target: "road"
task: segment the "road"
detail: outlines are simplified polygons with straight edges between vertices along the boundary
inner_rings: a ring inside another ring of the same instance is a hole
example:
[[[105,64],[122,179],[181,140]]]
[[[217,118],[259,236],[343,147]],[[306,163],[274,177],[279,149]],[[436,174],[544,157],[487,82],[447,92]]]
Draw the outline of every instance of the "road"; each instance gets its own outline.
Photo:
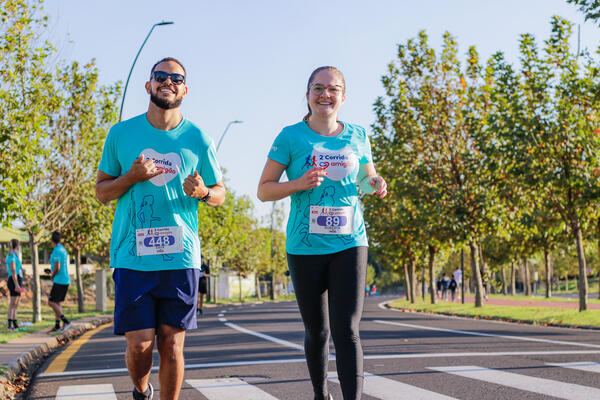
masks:
[[[360,330],[365,354],[365,385],[363,399],[415,400],[458,399],[496,400],[535,399],[600,399],[600,332],[560,328],[541,327],[385,310],[381,303],[392,298],[368,297]],[[214,308],[207,310],[199,323],[200,329],[188,332],[185,349],[186,371],[180,399],[236,400],[312,399],[312,391],[303,355],[303,329],[295,301]],[[131,399],[131,384],[125,368],[124,358],[125,340],[112,334],[112,327],[105,327],[88,334],[88,342],[75,342],[50,358],[42,365],[33,381],[27,398],[34,399],[97,400]],[[335,399],[343,399],[335,375],[335,360],[330,362],[330,389]],[[150,380],[158,387],[158,376],[154,371]],[[332,346],[332,358],[336,355]]]

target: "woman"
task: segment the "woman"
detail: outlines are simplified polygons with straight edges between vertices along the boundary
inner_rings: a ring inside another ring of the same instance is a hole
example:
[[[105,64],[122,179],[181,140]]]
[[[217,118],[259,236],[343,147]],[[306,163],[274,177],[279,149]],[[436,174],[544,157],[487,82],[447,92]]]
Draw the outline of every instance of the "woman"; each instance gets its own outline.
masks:
[[[8,330],[20,329],[17,320],[17,310],[21,296],[22,288],[21,289],[22,281],[22,267],[18,252],[20,245],[18,239],[12,239],[10,242],[11,249],[6,258],[6,263],[8,271],[8,279],[7,284],[10,294],[9,304],[7,313],[8,325]]]
[[[286,248],[291,275],[305,329],[305,353],[316,399],[332,399],[327,389],[328,342],[331,329],[336,351],[336,364],[344,399],[357,399],[361,398],[363,379],[363,357],[359,334],[359,324],[363,308],[368,246],[364,223],[358,200],[357,183],[363,191],[383,198],[387,193],[385,180],[376,174],[372,160],[369,140],[363,127],[337,120],[338,111],[345,100],[345,83],[343,75],[334,67],[318,67],[309,78],[306,95],[309,112],[302,122],[284,128],[274,141],[259,183],[258,196],[261,201],[274,201],[290,196],[292,201],[288,223]],[[288,182],[279,182],[284,170],[288,178]]]

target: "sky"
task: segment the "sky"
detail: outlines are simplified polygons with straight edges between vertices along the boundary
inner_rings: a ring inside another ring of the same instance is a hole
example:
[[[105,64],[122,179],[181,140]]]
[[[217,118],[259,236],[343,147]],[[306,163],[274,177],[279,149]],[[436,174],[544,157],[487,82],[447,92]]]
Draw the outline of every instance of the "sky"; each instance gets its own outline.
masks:
[[[600,29],[564,0],[423,0],[419,1],[387,0],[360,1],[356,0],[221,0],[217,1],[91,0],[45,0],[45,9],[50,18],[48,34],[64,60],[86,62],[95,58],[102,83],[125,82],[136,53],[154,23],[173,20],[173,25],[156,27],[142,50],[131,76],[123,109],[123,120],[147,111],[148,97],[144,89],[152,64],[167,55],[178,59],[186,66],[188,93],[182,105],[183,115],[211,135],[216,145],[230,120],[240,120],[244,123],[232,125],[224,138],[218,153],[219,162],[226,170],[226,186],[238,195],[248,195],[255,204],[258,218],[267,215],[271,209],[271,203],[261,203],[256,197],[257,184],[271,144],[283,127],[299,122],[306,112],[306,84],[310,73],[319,66],[334,65],[344,73],[347,87],[346,100],[339,113],[339,119],[364,126],[368,130],[374,119],[372,104],[383,92],[380,79],[395,56],[398,46],[424,30],[428,33],[431,46],[439,51],[443,32],[448,31],[456,37],[463,61],[468,46],[475,45],[483,61],[498,51],[503,51],[510,62],[518,63],[518,41],[521,33],[532,33],[540,45],[550,34],[550,18],[557,14],[581,26],[581,47],[593,51],[599,45]],[[577,26],[572,45],[577,43]]]

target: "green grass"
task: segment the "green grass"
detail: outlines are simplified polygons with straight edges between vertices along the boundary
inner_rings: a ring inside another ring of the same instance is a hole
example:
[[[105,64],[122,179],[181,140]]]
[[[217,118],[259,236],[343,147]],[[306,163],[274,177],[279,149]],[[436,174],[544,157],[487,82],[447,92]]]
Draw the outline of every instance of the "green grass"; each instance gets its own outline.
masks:
[[[0,315],[4,315],[4,322],[0,322],[0,344],[5,343],[9,341],[25,335],[29,333],[35,332],[49,328],[54,325],[55,317],[54,313],[47,304],[42,304],[42,321],[27,327],[21,327],[19,331],[9,331],[6,322],[7,301],[3,300],[0,304]],[[77,304],[69,303],[63,303],[63,314],[70,320],[75,320],[91,316],[102,314],[112,314],[114,309],[114,303],[109,300],[107,307],[107,312],[103,313],[95,311],[95,304],[86,304],[85,307],[87,311],[83,313],[77,313]],[[24,322],[32,322],[32,301],[25,301],[19,305],[17,317],[20,325]]]
[[[550,307],[508,306],[486,305],[477,309],[473,304],[467,304],[443,302],[434,305],[420,301],[412,304],[404,299],[399,299],[391,302],[389,305],[394,308],[433,313],[440,313],[463,316],[468,316],[483,319],[499,319],[513,321],[533,322],[540,325],[557,324],[565,324],[577,326],[591,326],[600,327],[600,311],[596,310],[589,310],[584,312],[580,312],[575,309],[566,309]]]
[[[569,302],[578,303],[578,298],[576,297],[572,298],[558,297],[545,298],[543,293],[538,292],[535,296],[513,295],[492,294],[488,296],[492,298],[515,300],[534,301],[561,302]],[[600,299],[596,298],[598,297],[596,293],[592,293],[588,298],[588,303],[600,303]],[[553,292],[553,296],[557,293]]]
[[[267,302],[272,302],[269,295],[265,296],[262,296],[260,300],[255,296],[243,296],[241,303],[239,297],[234,297],[230,299],[218,298],[216,304],[214,301],[206,302],[205,300],[205,304],[210,305],[227,305],[244,303]],[[275,301],[289,301],[296,300],[295,294],[288,295],[278,295]]]

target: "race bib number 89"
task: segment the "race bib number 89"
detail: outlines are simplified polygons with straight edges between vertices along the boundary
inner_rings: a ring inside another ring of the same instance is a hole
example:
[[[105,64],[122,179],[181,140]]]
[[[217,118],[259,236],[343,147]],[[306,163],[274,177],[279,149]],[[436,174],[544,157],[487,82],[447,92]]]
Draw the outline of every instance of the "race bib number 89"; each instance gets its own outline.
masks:
[[[136,230],[136,239],[137,255],[140,256],[165,254],[178,253],[183,253],[182,234],[182,228],[179,226],[174,226],[172,227],[144,228]]]
[[[309,233],[328,234],[352,234],[354,211],[354,207],[332,207],[310,206],[310,212]]]

